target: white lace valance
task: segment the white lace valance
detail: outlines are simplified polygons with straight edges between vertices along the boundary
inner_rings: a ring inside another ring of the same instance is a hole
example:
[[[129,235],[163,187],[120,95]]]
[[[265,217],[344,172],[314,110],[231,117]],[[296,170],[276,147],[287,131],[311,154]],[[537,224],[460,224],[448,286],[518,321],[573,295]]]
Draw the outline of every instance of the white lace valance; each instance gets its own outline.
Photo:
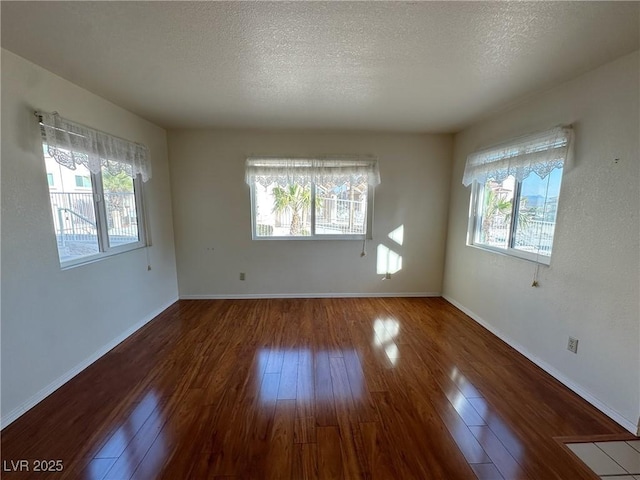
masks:
[[[557,127],[550,130],[520,137],[473,153],[468,156],[462,183],[468,187],[474,180],[483,185],[489,178],[499,183],[512,174],[517,180],[522,180],[534,171],[541,178],[545,178],[554,168],[562,168],[570,150],[572,135],[572,129],[568,127]]]
[[[246,160],[245,181],[249,184],[257,182],[264,186],[274,183],[285,185],[295,183],[302,184],[312,182],[320,184],[330,182],[337,182],[343,179],[347,182],[355,177],[359,180],[364,180],[371,185],[377,185],[381,182],[377,159],[370,157],[343,157],[321,158],[259,158],[253,157]]]
[[[77,165],[83,165],[96,175],[104,167],[111,173],[116,174],[123,171],[132,176],[140,174],[145,183],[151,176],[151,166],[148,148],[143,144],[134,142],[114,136],[68,120],[61,117],[56,113],[47,113],[35,112],[39,118],[49,155],[59,164],[75,171]]]

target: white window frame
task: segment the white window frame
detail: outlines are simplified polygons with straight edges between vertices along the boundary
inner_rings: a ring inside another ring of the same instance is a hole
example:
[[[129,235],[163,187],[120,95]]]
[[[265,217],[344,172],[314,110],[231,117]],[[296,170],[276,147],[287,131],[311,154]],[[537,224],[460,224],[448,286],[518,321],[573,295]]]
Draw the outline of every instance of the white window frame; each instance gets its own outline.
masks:
[[[374,207],[375,186],[380,183],[380,176],[377,158],[368,155],[362,156],[345,156],[293,157],[248,157],[245,166],[245,182],[250,186],[251,228],[252,240],[360,240],[372,238]],[[302,184],[309,185],[311,197],[310,220],[310,235],[289,236],[291,235],[263,236],[257,236],[256,201],[256,183],[266,186],[275,183],[282,185]],[[363,175],[366,180],[367,186],[367,197],[365,226],[365,232],[361,234],[317,234],[316,210],[317,186],[346,177],[354,184],[356,179],[361,183]]]
[[[370,183],[367,184],[367,196],[366,219],[365,224],[366,230],[364,234],[318,234],[315,232],[316,226],[316,182],[310,181],[311,196],[310,219],[311,230],[310,235],[288,236],[257,236],[256,208],[256,201],[255,182],[251,182],[250,186],[251,208],[251,220],[252,240],[345,240],[355,240],[372,239],[375,186]]]
[[[540,172],[541,178],[546,178],[555,168],[562,168],[563,177],[567,159],[571,153],[573,134],[571,127],[556,127],[552,129],[523,136],[471,153],[467,160],[463,180],[465,186],[472,185],[466,243],[467,245],[487,251],[523,259],[544,265],[550,265],[556,236],[557,216],[554,224],[550,255],[537,252],[530,252],[514,247],[518,217],[523,181],[529,175]],[[480,233],[483,215],[483,198],[486,181],[493,178],[503,179],[512,174],[515,180],[506,248],[484,244],[476,241]],[[560,179],[560,191],[563,183]]]
[[[481,229],[483,216],[481,199],[482,201],[484,185],[474,180],[471,193],[466,245],[491,252],[510,256],[545,265],[550,265],[551,259],[551,255],[529,252],[519,249],[513,247],[515,240],[515,234],[517,218],[516,212],[519,206],[522,181],[516,180],[514,190],[507,244],[506,248],[499,247],[476,242],[476,238],[479,237]],[[553,252],[553,243],[555,243],[555,229],[557,222],[554,225],[554,234],[552,244],[551,252]]]
[[[83,183],[85,178],[90,179],[90,174],[89,176],[85,175],[77,175],[76,173],[75,178],[75,184],[76,188],[80,188],[88,190],[91,190],[91,186],[87,186]],[[82,179],[82,185],[78,185],[78,179]]]
[[[38,120],[43,143],[49,155],[62,167],[74,170],[80,165],[91,172],[91,188],[96,227],[96,234],[98,245],[98,253],[61,261],[59,248],[56,240],[59,261],[62,269],[90,263],[121,253],[149,246],[143,195],[143,183],[151,178],[151,163],[148,148],[143,144],[112,135],[62,117],[56,112],[47,112],[35,111],[34,115]],[[111,170],[114,162],[126,165],[125,171],[132,179],[134,194],[138,239],[132,242],[115,246],[110,245],[102,176],[104,169]],[[53,217],[53,210],[50,196],[49,205]],[[46,165],[43,148],[42,155],[43,164]],[[55,222],[52,218],[53,231],[55,232]]]
[[[62,270],[99,261],[108,257],[148,246],[146,230],[146,216],[144,210],[143,191],[143,183],[140,173],[132,177],[136,210],[138,234],[138,241],[111,247],[109,243],[107,214],[105,205],[102,178],[102,173],[90,173],[91,183],[91,188],[86,188],[93,193],[93,205],[96,222],[96,233],[99,252],[94,254],[84,256],[64,261],[60,260],[60,265]],[[55,238],[55,222],[53,218],[53,211],[49,199],[49,210],[51,214],[52,229]],[[43,144],[46,149],[46,143],[43,138]],[[56,250],[58,250],[58,245],[56,240]],[[45,164],[43,154],[43,165]]]

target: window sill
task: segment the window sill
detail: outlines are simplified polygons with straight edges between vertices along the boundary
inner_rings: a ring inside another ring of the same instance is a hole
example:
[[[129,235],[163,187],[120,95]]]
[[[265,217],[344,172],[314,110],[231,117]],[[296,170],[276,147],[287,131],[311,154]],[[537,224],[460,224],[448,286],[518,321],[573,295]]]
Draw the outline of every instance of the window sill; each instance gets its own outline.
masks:
[[[275,240],[280,241],[284,240],[299,241],[326,241],[324,240],[333,241],[339,240],[354,241],[361,241],[365,240],[365,235],[317,235],[315,236],[301,236],[297,237],[287,236],[253,236],[251,240],[264,241]],[[366,239],[369,240],[373,238],[367,235]]]
[[[62,271],[69,270],[78,267],[102,261],[110,257],[131,251],[147,247],[143,242],[137,242],[112,248],[107,252],[101,252],[96,254],[75,259],[59,263]]]
[[[536,254],[515,249],[504,249],[482,245],[467,243],[467,246],[470,247],[487,252],[517,259],[522,260],[544,266],[550,266],[551,257]]]

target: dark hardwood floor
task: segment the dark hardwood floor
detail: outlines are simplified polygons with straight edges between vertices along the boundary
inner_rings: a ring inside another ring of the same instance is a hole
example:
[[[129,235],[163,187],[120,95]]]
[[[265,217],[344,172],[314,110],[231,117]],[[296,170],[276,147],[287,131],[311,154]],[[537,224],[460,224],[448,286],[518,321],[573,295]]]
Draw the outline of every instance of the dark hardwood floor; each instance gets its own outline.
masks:
[[[627,433],[620,427],[442,299],[315,299],[180,301],[2,431],[3,478],[138,479],[330,479],[475,479],[585,480],[597,478],[556,442],[553,437]],[[62,460],[63,471],[46,474],[33,472],[34,460]],[[16,460],[28,459],[30,472],[8,472]]]

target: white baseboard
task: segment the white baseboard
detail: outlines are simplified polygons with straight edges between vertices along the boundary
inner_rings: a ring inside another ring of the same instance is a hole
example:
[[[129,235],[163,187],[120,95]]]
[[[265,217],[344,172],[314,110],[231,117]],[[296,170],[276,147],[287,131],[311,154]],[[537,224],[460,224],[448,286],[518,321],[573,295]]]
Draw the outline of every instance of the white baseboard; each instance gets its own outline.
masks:
[[[29,398],[19,406],[4,416],[0,420],[0,429],[3,429],[70,380],[141,328],[152,320],[179,299],[175,298],[160,308],[149,314],[142,320],[131,327],[71,369]]]
[[[185,295],[180,295],[179,299],[255,299],[304,298],[366,298],[389,297],[438,297],[442,294],[438,292],[398,292],[396,293],[391,292],[387,293],[301,293],[279,294],[207,294]]]
[[[470,317],[484,328],[509,345],[564,385],[584,399],[610,418],[635,435],[639,433],[638,426],[615,410],[609,407],[592,394],[549,364],[528,351],[527,349],[501,332],[472,311],[462,305],[458,302],[447,295],[443,295],[443,298]]]

